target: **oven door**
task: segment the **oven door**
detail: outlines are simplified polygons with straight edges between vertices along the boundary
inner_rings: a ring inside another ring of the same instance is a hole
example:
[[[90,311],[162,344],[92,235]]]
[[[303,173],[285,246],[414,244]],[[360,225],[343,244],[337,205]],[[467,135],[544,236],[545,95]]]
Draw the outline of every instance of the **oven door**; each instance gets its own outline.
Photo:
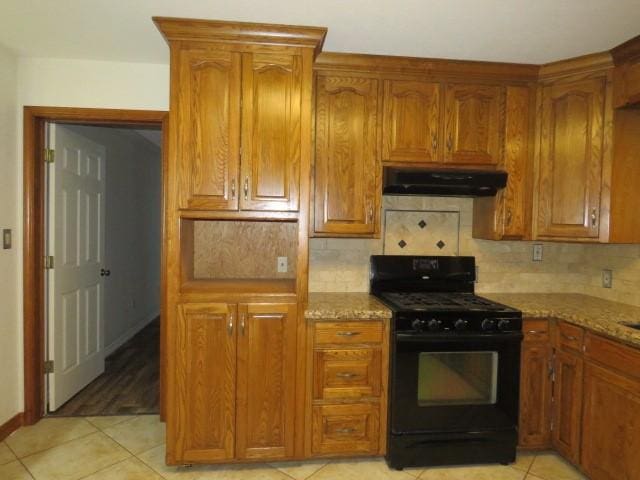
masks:
[[[493,334],[466,334],[454,333],[430,334],[411,332],[407,333],[396,333],[395,338],[391,393],[391,430],[393,434],[418,433],[492,431],[514,429],[518,422],[520,351],[522,336],[520,332]]]

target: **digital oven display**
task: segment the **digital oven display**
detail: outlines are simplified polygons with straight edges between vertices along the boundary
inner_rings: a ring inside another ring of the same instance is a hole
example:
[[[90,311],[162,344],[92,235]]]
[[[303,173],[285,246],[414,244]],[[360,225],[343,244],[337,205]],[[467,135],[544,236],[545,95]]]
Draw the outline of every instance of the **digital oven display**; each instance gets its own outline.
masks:
[[[413,270],[417,272],[428,272],[437,271],[439,268],[438,259],[434,258],[424,258],[422,259],[413,259]]]

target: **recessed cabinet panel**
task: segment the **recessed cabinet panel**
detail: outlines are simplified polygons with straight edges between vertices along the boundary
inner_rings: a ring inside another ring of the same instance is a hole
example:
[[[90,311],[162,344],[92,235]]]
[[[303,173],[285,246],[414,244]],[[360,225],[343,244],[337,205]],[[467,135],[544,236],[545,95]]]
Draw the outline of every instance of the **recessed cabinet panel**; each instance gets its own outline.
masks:
[[[555,375],[553,419],[554,426],[552,433],[553,446],[566,458],[574,464],[578,464],[580,460],[580,439],[583,391],[582,387],[583,375],[583,359],[575,355],[558,350],[556,354],[554,369]]]
[[[180,90],[177,100],[178,119],[177,126],[179,147],[180,207],[192,209],[236,210],[238,206],[237,188],[240,140],[240,88],[241,58],[239,53],[203,49],[181,51],[179,64]]]
[[[235,305],[219,304],[185,304],[178,306],[178,321],[175,340],[177,357],[175,363],[180,375],[175,376],[176,382],[177,408],[173,413],[176,417],[172,422],[176,431],[175,442],[177,457],[186,461],[221,460],[232,459],[234,455],[236,392],[236,332],[235,327],[236,309]]]
[[[551,348],[548,343],[541,342],[533,344],[524,343],[522,348],[520,397],[519,447],[548,448],[551,443],[550,416],[551,398]]]
[[[440,160],[438,157],[439,145],[440,105],[440,84],[427,82],[390,80],[384,83],[383,160],[388,161],[419,162],[436,162]]]
[[[319,76],[318,81],[316,116],[315,202],[315,233],[363,234],[375,234],[379,196],[377,185],[379,165],[377,157],[377,137],[376,133],[378,80],[363,78],[329,77]]]
[[[554,236],[578,238],[597,238],[599,234],[600,201],[603,161],[605,80],[601,78],[545,87],[543,91],[542,108],[541,148],[539,172],[538,236]]]
[[[300,56],[251,53],[245,53],[243,57],[242,181],[241,208],[247,210],[297,211],[299,200],[299,184],[301,149],[301,106],[302,60]]]
[[[447,163],[496,165],[501,161],[504,117],[504,87],[475,85],[454,85],[447,85],[445,101],[445,132],[444,136],[445,148],[444,160]]]

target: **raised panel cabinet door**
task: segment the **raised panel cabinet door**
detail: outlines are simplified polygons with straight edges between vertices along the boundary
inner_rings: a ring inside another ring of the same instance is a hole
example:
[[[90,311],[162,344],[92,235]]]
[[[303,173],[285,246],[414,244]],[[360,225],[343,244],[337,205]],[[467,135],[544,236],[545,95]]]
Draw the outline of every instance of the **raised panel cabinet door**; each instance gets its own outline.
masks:
[[[503,150],[504,98],[504,87],[495,86],[451,84],[446,86],[445,101],[444,140],[444,162],[454,164],[470,164],[493,165],[500,163]]]
[[[299,194],[301,151],[301,113],[303,57],[298,55],[255,53],[244,53],[242,63],[243,78],[242,83],[243,96],[242,119],[242,154],[241,165],[242,179],[241,210],[297,211],[299,207]]]
[[[234,453],[236,406],[236,305],[211,303],[179,305],[175,341],[175,385],[168,387],[175,397],[167,438],[168,448],[173,448],[176,461],[186,463],[233,459]]]
[[[291,457],[294,452],[294,433],[295,395],[297,308],[295,304],[240,304],[239,309],[238,342],[237,432],[237,458],[244,459],[252,458],[271,459]]]
[[[180,208],[202,210],[238,210],[238,193],[240,147],[241,59],[240,53],[203,48],[179,50],[178,55],[178,78],[173,88],[177,91],[172,94],[176,99],[172,107],[176,109],[175,126],[177,133],[174,137],[177,143]]]
[[[378,185],[379,167],[376,130],[377,126],[378,81],[374,79],[352,77],[331,77],[319,76],[317,82],[316,119],[315,194],[315,233],[363,234],[375,234],[378,215]]]
[[[583,359],[577,356],[558,350],[555,354],[555,363],[554,368],[555,376],[552,433],[553,446],[569,461],[577,465],[580,458],[580,446],[581,424],[583,390],[582,386],[583,378]]]
[[[603,163],[604,116],[606,81],[603,77],[568,83],[548,86],[543,89],[540,149],[537,228],[539,236],[582,238],[597,238],[599,234],[600,201]]]
[[[581,464],[587,474],[594,480],[640,480],[640,456],[638,452],[640,445],[640,382],[615,374],[609,370],[587,363],[585,367],[585,386]]]
[[[420,162],[438,162],[442,160],[438,158],[439,146],[439,141],[441,85],[437,83],[416,81],[389,80],[384,82],[383,121],[383,161]]]
[[[522,349],[520,397],[519,446],[533,448],[531,447],[542,448],[549,447],[551,443],[551,375],[552,371],[551,358],[551,346],[545,343],[533,344],[524,343]]]

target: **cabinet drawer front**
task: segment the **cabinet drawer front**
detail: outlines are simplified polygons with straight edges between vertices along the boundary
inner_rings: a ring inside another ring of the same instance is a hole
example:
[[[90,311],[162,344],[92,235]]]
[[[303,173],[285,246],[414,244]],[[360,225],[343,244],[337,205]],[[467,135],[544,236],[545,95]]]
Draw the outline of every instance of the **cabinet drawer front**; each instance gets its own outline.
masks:
[[[379,406],[375,404],[349,404],[345,405],[326,405],[313,407],[313,418],[312,451],[313,455],[334,454],[350,455],[355,454],[373,454],[378,451],[379,437]]]
[[[357,322],[337,322],[317,323],[315,327],[315,345],[328,344],[378,344],[382,342],[383,332],[383,326],[382,322],[371,322],[367,321]]]
[[[549,339],[549,321],[545,319],[525,319],[523,322],[524,341],[528,343],[533,342],[547,342]]]
[[[584,335],[584,330],[580,327],[564,322],[558,322],[557,337],[558,346],[564,349],[567,349],[582,353],[583,349]]]
[[[342,350],[323,350],[314,352],[314,399],[328,399],[370,397],[380,397],[381,371],[381,351],[377,349],[344,349]]]
[[[609,340],[600,336],[587,333],[585,340],[585,355],[589,358],[614,369],[628,376],[640,380],[640,350],[621,344],[615,341]]]

